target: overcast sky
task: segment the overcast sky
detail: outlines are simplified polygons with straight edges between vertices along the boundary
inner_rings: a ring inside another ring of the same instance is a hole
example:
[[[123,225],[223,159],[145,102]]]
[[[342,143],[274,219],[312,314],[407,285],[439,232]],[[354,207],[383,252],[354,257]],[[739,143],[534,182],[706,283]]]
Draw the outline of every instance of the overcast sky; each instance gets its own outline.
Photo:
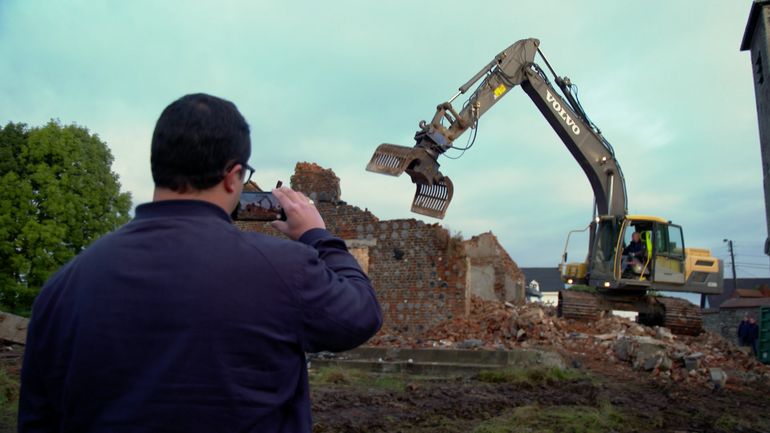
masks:
[[[109,144],[115,158],[114,169],[137,204],[151,199],[149,144],[154,123],[165,105],[182,95],[201,91],[233,100],[251,125],[256,182],[268,186],[290,177],[297,161],[311,161],[334,170],[341,179],[342,198],[384,219],[422,217],[408,212],[414,189],[407,175],[395,179],[363,170],[377,145],[384,142],[411,146],[419,120],[432,118],[436,105],[451,97],[456,89],[503,49],[520,38],[536,37],[555,70],[578,85],[583,106],[614,147],[626,177],[630,213],[662,216],[684,226],[686,245],[710,248],[719,258],[728,256],[724,238],[734,239],[740,276],[768,275],[768,259],[761,254],[766,232],[756,109],[749,55],[739,49],[751,2],[731,0],[621,2],[617,1],[341,1],[76,1],[0,0],[0,120],[40,125],[53,118],[87,127]],[[491,229],[520,266],[552,266],[559,261],[567,232],[589,223],[594,197],[584,174],[525,93],[516,88],[482,118],[475,146],[459,160],[441,159],[443,173],[454,179],[455,197],[443,225],[468,237]]]

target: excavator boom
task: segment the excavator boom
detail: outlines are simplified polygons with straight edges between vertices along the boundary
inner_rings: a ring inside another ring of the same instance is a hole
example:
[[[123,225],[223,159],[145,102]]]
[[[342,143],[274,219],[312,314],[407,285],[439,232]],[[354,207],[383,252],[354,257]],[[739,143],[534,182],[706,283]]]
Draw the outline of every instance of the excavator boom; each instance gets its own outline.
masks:
[[[601,215],[624,215],[627,211],[626,193],[623,175],[612,148],[588,118],[576,98],[572,95],[569,80],[553,75],[564,96],[554,87],[540,67],[533,60],[540,51],[538,39],[531,38],[518,41],[504,50],[460,88],[452,100],[438,105],[430,124],[422,120],[415,136],[416,145],[412,148],[390,144],[380,144],[367,166],[367,171],[396,176],[406,171],[417,186],[412,211],[438,218],[443,218],[453,195],[452,181],[439,171],[438,156],[454,147],[453,142],[469,129],[476,128],[479,118],[516,86],[521,86],[553,128],[587,175],[595,196],[597,212]],[[458,96],[464,94],[478,81],[482,81],[470,95],[458,113],[450,103]]]

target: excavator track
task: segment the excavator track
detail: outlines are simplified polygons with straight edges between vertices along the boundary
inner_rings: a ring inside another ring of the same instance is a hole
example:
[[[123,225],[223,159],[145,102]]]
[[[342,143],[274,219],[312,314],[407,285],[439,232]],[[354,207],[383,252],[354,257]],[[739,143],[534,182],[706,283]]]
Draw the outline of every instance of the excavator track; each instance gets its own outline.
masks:
[[[671,330],[674,334],[691,335],[699,335],[702,331],[702,317],[700,308],[683,299],[656,297],[655,301],[661,304],[665,310],[663,325]]]
[[[702,331],[702,318],[700,308],[683,299],[663,297],[634,296],[628,297],[621,297],[564,290],[559,293],[558,313],[560,317],[585,321],[591,321],[599,319],[604,311],[613,310],[634,310],[640,313],[639,322],[649,326],[658,325],[664,326],[669,329],[675,334],[684,335],[699,335]]]
[[[559,299],[557,311],[559,316],[570,319],[574,319],[584,321],[589,321],[598,319],[601,312],[600,301],[596,295],[589,293],[563,290],[559,292]]]

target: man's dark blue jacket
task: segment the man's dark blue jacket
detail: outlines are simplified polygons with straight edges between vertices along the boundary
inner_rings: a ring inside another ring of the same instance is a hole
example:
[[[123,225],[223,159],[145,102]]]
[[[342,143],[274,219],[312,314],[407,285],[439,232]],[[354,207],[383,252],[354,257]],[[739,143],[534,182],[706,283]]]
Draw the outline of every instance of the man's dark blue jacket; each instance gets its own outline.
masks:
[[[641,240],[637,242],[632,240],[623,250],[623,255],[634,254],[640,256],[645,256],[647,252],[644,244]]]
[[[347,350],[367,341],[381,326],[381,312],[369,280],[341,241],[322,228],[310,230],[296,242],[238,230],[223,209],[203,201],[163,201],[138,206],[135,220],[99,240],[56,273],[43,288],[34,305],[23,366],[19,422],[19,432],[310,432],[311,420],[305,352]]]

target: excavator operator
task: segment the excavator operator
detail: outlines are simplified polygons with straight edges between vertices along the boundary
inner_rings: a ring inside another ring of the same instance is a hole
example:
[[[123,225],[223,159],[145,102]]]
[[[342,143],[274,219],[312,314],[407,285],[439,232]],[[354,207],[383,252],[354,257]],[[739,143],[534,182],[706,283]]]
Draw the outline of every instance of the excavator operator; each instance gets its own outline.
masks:
[[[645,243],[641,239],[641,234],[635,231],[632,235],[632,241],[624,248],[622,258],[622,273],[625,274],[629,268],[640,275],[642,271],[641,267],[645,261],[648,253]],[[635,268],[638,263],[640,266],[638,273]]]

